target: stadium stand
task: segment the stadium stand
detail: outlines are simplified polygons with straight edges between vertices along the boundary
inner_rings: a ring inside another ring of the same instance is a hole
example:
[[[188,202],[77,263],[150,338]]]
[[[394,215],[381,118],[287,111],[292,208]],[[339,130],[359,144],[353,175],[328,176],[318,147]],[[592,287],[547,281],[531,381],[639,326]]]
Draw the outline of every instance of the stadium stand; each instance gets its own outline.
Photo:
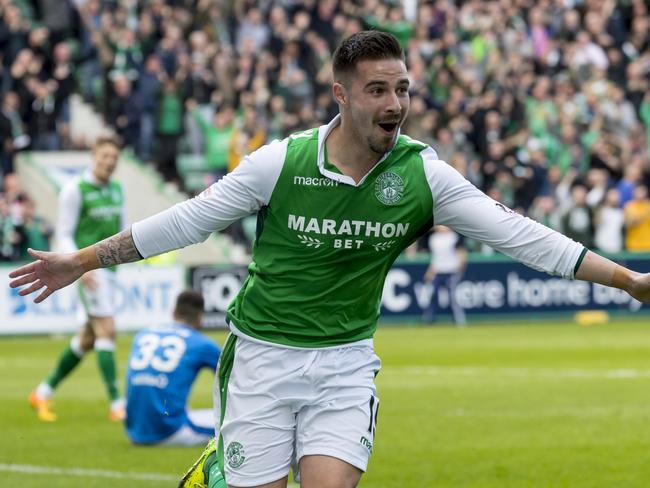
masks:
[[[14,152],[35,149],[69,149],[88,141],[71,139],[70,95],[78,92],[131,147],[167,181],[192,194],[234,166],[239,157],[267,141],[328,120],[337,112],[329,93],[331,48],[341,39],[364,27],[391,31],[405,47],[411,77],[411,114],[403,131],[433,146],[441,156],[479,187],[504,204],[591,243],[608,203],[604,203],[608,190],[617,189],[622,210],[638,186],[650,185],[650,18],[647,1],[586,0],[582,2],[482,1],[295,0],[291,1],[153,0],[137,2],[87,0],[67,1],[6,0],[0,4],[0,43],[2,62],[0,130],[5,148],[2,160],[4,174],[12,172]],[[586,189],[585,204],[575,208],[582,189]]]
[[[29,200],[35,202],[46,222],[54,222],[57,217],[57,191],[70,177],[83,171],[89,165],[89,154],[83,150],[82,151],[33,152],[18,155],[17,174],[22,181],[29,181],[29,193],[34,196]],[[130,222],[144,218],[183,200],[186,196],[165,184],[161,177],[150,168],[129,157],[128,152],[121,160],[115,175],[122,182],[126,198],[127,218]],[[202,244],[179,250],[172,259],[189,266],[203,264],[207,262],[219,263],[237,260],[229,240],[223,236],[215,235]]]

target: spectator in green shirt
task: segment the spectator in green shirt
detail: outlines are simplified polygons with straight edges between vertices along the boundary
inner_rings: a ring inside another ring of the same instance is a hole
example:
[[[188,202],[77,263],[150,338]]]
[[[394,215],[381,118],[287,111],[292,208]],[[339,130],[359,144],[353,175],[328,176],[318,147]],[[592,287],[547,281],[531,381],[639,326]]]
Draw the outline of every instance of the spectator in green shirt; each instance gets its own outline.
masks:
[[[375,15],[365,17],[364,21],[370,28],[390,33],[396,37],[400,45],[403,49],[407,49],[409,41],[414,34],[414,27],[409,21],[405,19],[403,6],[399,5],[393,6],[386,10],[386,5],[380,5]]]
[[[188,101],[188,107],[199,125],[204,137],[206,166],[211,173],[213,181],[217,181],[223,177],[228,171],[229,154],[235,128],[235,112],[233,107],[228,104],[224,104],[218,108],[213,118],[212,125],[207,121],[196,107],[196,102],[193,100]]]
[[[173,78],[168,78],[163,81],[162,87],[158,95],[157,109],[155,119],[156,148],[155,155],[155,161],[159,170],[166,181],[180,181],[176,165],[177,148],[179,140],[183,133],[183,100],[179,86]]]
[[[647,92],[645,95],[640,107],[640,118],[645,126],[646,132],[646,137],[648,149],[650,153],[650,92]]]

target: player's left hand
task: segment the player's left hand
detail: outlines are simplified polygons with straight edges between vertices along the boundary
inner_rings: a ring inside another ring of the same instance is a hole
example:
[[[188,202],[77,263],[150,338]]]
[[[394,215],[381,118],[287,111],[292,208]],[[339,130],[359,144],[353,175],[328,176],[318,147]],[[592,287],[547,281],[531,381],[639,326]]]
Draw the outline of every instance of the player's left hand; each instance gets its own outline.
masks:
[[[631,279],[631,281],[626,291],[634,298],[638,300],[643,303],[650,303],[650,273],[634,273]]]

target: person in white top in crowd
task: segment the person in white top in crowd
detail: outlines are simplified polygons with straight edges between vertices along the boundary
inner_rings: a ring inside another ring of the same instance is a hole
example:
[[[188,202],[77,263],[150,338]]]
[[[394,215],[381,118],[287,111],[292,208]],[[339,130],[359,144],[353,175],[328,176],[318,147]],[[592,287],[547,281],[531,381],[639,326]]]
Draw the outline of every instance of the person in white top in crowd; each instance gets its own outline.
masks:
[[[616,188],[612,188],[607,191],[603,202],[596,212],[595,219],[595,238],[594,243],[597,249],[604,252],[611,253],[617,253],[623,250],[624,211],[620,206],[620,193]]]
[[[456,288],[464,273],[467,259],[467,253],[461,236],[448,227],[437,224],[433,229],[432,233],[429,238],[429,247],[431,254],[431,261],[424,276],[424,282],[433,285],[433,292],[429,306],[423,313],[423,320],[428,323],[436,322],[437,308],[441,303],[448,302],[452,311],[453,321],[458,326],[463,326],[467,323],[464,311],[457,301],[455,294]],[[446,292],[447,300],[442,297],[446,296],[440,292],[444,290]]]

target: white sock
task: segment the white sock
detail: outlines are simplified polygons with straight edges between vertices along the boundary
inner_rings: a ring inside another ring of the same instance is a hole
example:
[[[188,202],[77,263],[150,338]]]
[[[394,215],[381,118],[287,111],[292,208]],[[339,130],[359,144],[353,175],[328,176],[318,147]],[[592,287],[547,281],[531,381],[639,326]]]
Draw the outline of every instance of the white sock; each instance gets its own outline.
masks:
[[[53,396],[53,392],[54,392],[50,385],[45,382],[42,382],[37,386],[36,391],[36,396],[40,398],[41,399],[49,399]]]
[[[94,342],[94,347],[96,351],[104,350],[105,351],[115,351],[116,347],[115,341],[111,339],[107,338],[96,338]]]
[[[125,399],[123,398],[118,398],[114,400],[112,400],[110,405],[110,409],[113,410],[124,408],[125,408]]]
[[[70,342],[70,347],[73,352],[78,358],[82,358],[85,354],[85,352],[81,346],[81,341],[80,336],[77,335],[73,336]]]

